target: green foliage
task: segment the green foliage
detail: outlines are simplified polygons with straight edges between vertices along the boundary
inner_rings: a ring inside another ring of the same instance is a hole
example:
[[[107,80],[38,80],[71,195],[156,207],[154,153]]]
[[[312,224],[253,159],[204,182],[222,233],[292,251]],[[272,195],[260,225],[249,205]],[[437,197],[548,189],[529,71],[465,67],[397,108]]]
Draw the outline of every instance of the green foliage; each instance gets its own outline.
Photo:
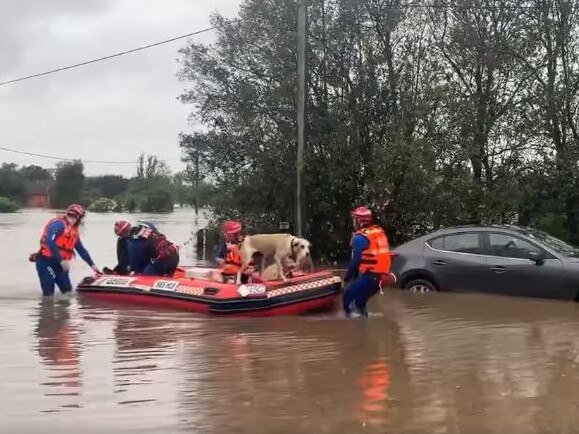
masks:
[[[8,198],[6,197],[0,197],[0,213],[11,213],[15,212],[19,209],[18,204],[17,204]]]
[[[130,211],[136,208],[143,212],[172,212],[174,203],[175,186],[168,167],[164,162],[159,160],[156,156],[141,154],[139,157],[137,167],[137,177],[132,180],[129,186],[129,194],[126,207]]]
[[[130,180],[120,175],[103,175],[105,176],[87,177],[85,181],[85,188],[89,195],[99,197],[104,197],[112,199],[121,195],[127,191]]]
[[[136,211],[138,207],[138,199],[139,198],[134,195],[131,195],[127,196],[124,202],[124,208],[131,213]]]
[[[3,163],[0,169],[0,196],[6,197],[22,206],[26,201],[27,192],[32,191],[39,187],[47,187],[51,184],[52,178],[51,172],[38,166],[25,166],[20,168],[15,164],[11,164]]]
[[[62,208],[72,203],[76,203],[81,202],[85,177],[84,174],[84,168],[82,162],[78,160],[71,162],[63,162],[57,163],[57,167],[55,177],[55,183],[52,192],[52,206]]]
[[[534,2],[525,15],[505,6],[502,0],[473,0],[468,9],[453,1],[442,9],[407,8],[408,1],[313,0],[308,7],[306,140],[304,178],[306,231],[316,246],[330,253],[346,257],[351,226],[349,213],[355,205],[370,204],[396,244],[438,227],[466,223],[513,223],[541,225],[579,242],[579,120],[575,115],[579,106],[579,9],[571,0],[556,2]],[[296,3],[285,0],[244,0],[238,18],[228,19],[215,14],[211,21],[217,28],[217,41],[209,46],[192,42],[182,49],[181,79],[191,84],[180,98],[183,103],[192,105],[194,118],[205,126],[206,131],[179,136],[192,186],[207,180],[217,186],[210,199],[217,221],[236,216],[252,227],[275,230],[278,221],[294,219],[296,180]]]
[[[170,188],[165,188],[162,186],[152,188],[142,191],[139,202],[139,209],[143,212],[173,212],[173,195]]]
[[[191,173],[187,171],[172,175],[166,164],[155,156],[141,154],[138,159],[137,176],[129,180],[121,175],[108,175],[84,178],[82,163],[78,161],[59,163],[55,172],[56,180],[53,185],[52,172],[39,166],[28,166],[20,168],[14,164],[3,164],[0,168],[0,194],[19,204],[25,203],[27,192],[51,190],[52,203],[56,207],[64,207],[71,203],[79,203],[87,205],[95,212],[122,211],[126,209],[131,212],[141,209],[151,212],[168,212],[172,210],[174,200],[183,205],[207,206],[216,188],[205,180],[193,181]]]
[[[25,202],[25,196],[26,180],[18,170],[16,164],[11,164],[3,163],[0,169],[0,196],[11,199],[13,201],[21,203]]]
[[[105,197],[101,197],[90,204],[88,208],[89,211],[98,212],[108,212],[115,211],[119,210],[119,206],[116,201]]]
[[[569,232],[567,228],[567,224],[565,215],[549,213],[542,216],[535,222],[534,226],[556,237],[564,240],[570,238]]]
[[[149,155],[145,156],[142,152],[139,156],[137,166],[137,178],[140,180],[147,180],[159,178],[167,178],[171,175],[168,167],[165,162],[159,160],[157,156],[153,155]]]
[[[28,182],[43,181],[52,181],[52,174],[50,170],[41,167],[36,165],[32,165],[30,166],[25,166],[20,169],[20,173],[24,179]]]

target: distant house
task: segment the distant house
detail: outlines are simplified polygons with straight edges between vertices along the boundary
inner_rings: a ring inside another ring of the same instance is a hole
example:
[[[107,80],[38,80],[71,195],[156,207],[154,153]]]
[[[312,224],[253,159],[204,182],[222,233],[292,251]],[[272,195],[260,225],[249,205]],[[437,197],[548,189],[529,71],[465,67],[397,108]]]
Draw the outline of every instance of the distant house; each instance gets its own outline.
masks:
[[[50,208],[50,191],[51,183],[44,181],[40,181],[29,184],[27,187],[27,207],[36,208]]]

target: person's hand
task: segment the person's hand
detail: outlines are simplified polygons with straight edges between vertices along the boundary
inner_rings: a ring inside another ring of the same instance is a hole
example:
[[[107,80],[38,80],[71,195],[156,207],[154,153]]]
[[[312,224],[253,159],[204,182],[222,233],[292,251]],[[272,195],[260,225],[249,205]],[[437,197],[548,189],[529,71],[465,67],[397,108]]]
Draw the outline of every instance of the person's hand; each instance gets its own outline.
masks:
[[[102,274],[101,270],[100,270],[94,263],[91,267],[93,271],[97,274]]]
[[[66,260],[62,260],[60,263],[61,266],[63,271],[67,273],[70,271],[70,261]]]

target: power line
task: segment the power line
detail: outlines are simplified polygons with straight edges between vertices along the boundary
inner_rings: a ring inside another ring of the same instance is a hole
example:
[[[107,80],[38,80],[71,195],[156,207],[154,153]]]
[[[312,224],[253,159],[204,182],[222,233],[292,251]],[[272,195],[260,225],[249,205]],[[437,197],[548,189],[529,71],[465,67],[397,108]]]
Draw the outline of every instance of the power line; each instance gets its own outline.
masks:
[[[0,86],[40,77],[67,70],[95,63],[158,46],[213,30],[217,27],[214,26],[204,29],[143,46],[75,64],[9,80],[0,83]],[[422,3],[409,3],[407,4],[389,5],[387,6],[393,8],[410,9],[414,8],[419,9],[451,9],[474,10],[527,10],[534,9],[536,6],[524,5],[463,5],[443,3],[426,4]]]
[[[75,158],[61,157],[49,155],[35,153],[17,150],[0,146],[0,150],[14,153],[45,158],[64,161],[82,161],[83,163],[102,164],[137,164],[137,161],[111,161],[95,160]],[[159,160],[165,162],[172,161],[174,160],[167,159],[165,160]]]
[[[158,46],[213,30],[217,27],[214,26],[204,29],[143,46],[75,64],[9,80],[0,83],[0,86],[40,77],[67,70],[95,63]],[[447,9],[478,10],[498,10],[502,9],[515,10],[525,10],[534,9],[534,6],[526,5],[463,5],[443,3],[426,4],[422,3],[407,3],[409,4],[389,5],[392,8],[410,9],[414,8],[418,9],[422,8],[437,9]]]
[[[0,82],[0,86],[35,78],[83,66],[99,62],[113,58],[154,47],[185,38],[207,32],[216,28],[215,26],[176,37],[151,44],[120,52],[95,59],[83,62],[38,73],[2,82]]]

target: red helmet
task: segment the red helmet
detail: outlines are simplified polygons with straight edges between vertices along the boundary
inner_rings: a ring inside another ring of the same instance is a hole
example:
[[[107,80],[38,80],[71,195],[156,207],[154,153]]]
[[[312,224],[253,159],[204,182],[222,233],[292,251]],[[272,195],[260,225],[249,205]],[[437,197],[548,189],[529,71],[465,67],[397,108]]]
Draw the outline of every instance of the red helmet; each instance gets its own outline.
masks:
[[[364,206],[361,206],[357,208],[352,212],[352,216],[356,219],[361,223],[369,223],[372,219],[372,212],[369,208]]]
[[[225,222],[224,223],[222,229],[224,234],[232,236],[237,234],[241,232],[242,226],[241,222],[230,220]]]
[[[114,232],[117,236],[121,237],[125,237],[128,236],[131,228],[131,224],[127,221],[121,220],[114,223]]]
[[[68,206],[66,214],[69,216],[74,217],[80,220],[84,217],[86,213],[84,209],[81,205],[76,204],[72,204]]]

